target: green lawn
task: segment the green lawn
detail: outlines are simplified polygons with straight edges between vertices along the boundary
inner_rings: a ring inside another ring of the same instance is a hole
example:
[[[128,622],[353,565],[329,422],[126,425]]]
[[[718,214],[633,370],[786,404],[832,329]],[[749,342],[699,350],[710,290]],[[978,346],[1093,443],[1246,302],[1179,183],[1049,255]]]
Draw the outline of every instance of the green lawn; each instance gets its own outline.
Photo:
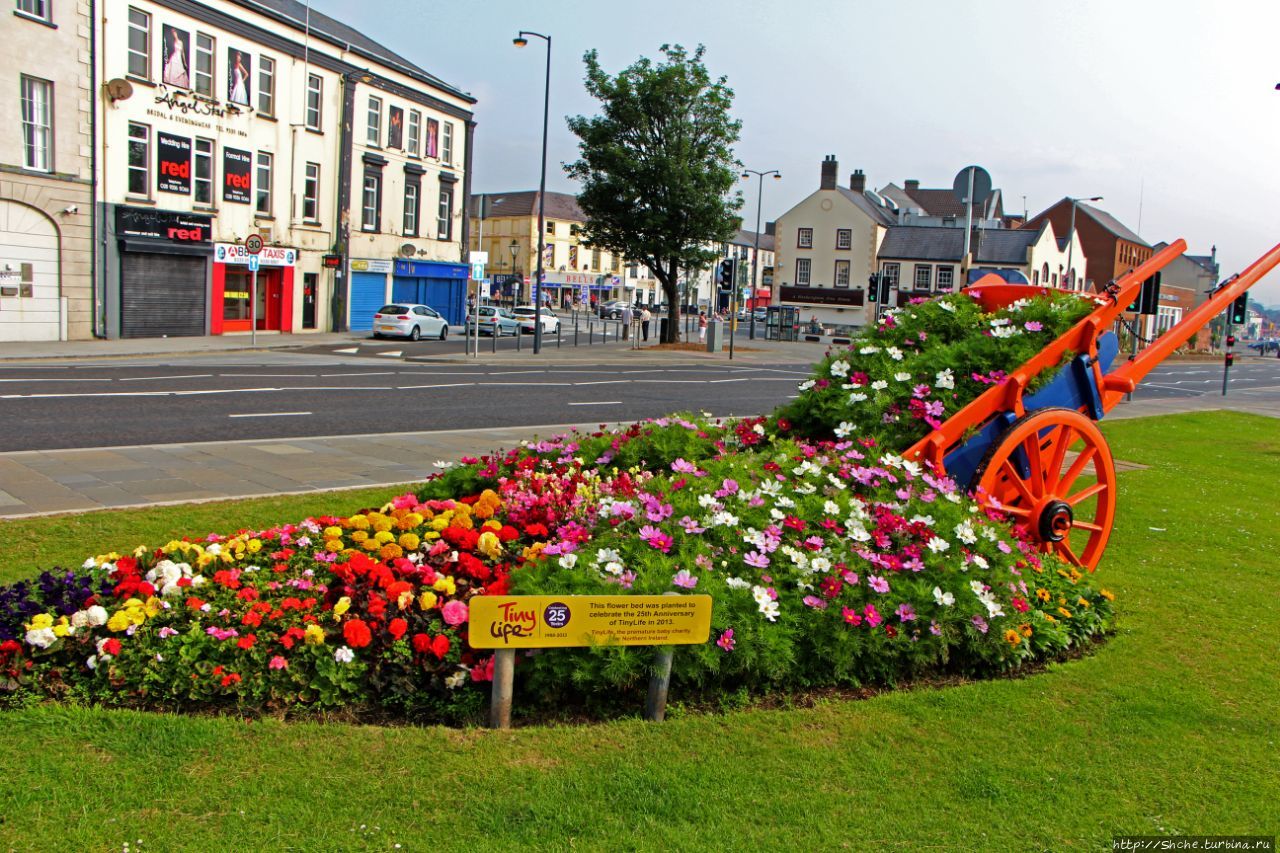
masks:
[[[43,707],[0,714],[0,773],[8,780],[0,796],[0,844],[18,849],[130,850],[385,850],[592,849],[712,850],[841,849],[1109,849],[1114,834],[1276,834],[1280,829],[1280,595],[1279,511],[1280,433],[1274,420],[1238,414],[1207,413],[1111,423],[1105,429],[1117,457],[1151,467],[1122,473],[1119,522],[1100,576],[1118,596],[1119,633],[1092,655],[1026,678],[889,694],[861,702],[833,701],[805,710],[744,711],[712,716],[676,715],[660,726],[629,720],[586,726],[534,727],[505,732],[198,718]],[[72,541],[89,536],[128,546],[186,529],[223,528],[319,511],[323,500],[309,496],[231,507],[185,507],[0,524],[0,576],[11,578],[36,563],[78,562],[93,546]],[[335,510],[372,500],[344,492],[331,498]]]

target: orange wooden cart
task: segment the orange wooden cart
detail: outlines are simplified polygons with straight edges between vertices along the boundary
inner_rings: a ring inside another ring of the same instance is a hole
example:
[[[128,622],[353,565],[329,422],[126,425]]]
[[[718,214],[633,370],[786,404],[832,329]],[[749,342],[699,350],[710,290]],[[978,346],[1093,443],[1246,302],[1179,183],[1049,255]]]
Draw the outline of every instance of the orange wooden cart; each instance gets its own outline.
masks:
[[[967,482],[981,503],[1004,513],[1029,533],[1044,553],[1054,553],[1075,566],[1092,571],[1101,560],[1113,525],[1117,499],[1114,459],[1096,423],[1132,391],[1147,374],[1280,262],[1280,245],[1222,284],[1202,303],[1136,355],[1111,368],[1119,353],[1112,326],[1137,298],[1143,282],[1183,253],[1186,241],[1178,240],[1098,293],[1081,296],[1101,301],[1092,313],[906,451],[905,458],[929,463],[963,485]],[[1048,288],[1009,284],[991,274],[963,290],[990,311],[1000,310],[1032,292],[1047,293]],[[1028,395],[1028,386],[1040,372],[1057,368],[1070,359],[1044,387]]]

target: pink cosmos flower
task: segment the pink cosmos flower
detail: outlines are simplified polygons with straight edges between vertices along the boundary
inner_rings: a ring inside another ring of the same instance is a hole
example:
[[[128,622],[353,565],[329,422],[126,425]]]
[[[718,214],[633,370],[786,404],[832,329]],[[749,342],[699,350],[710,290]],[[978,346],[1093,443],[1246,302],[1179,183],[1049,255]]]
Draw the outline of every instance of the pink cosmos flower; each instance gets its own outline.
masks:
[[[673,471],[677,473],[684,473],[686,474],[693,473],[697,470],[696,466],[682,458],[678,458],[670,466]]]
[[[697,521],[686,515],[678,522],[687,534],[694,535],[704,532],[705,529],[700,526]]]
[[[811,595],[807,595],[802,600],[803,604],[812,608],[820,610],[824,610],[828,607],[828,603],[823,599],[819,597]]]
[[[688,589],[692,589],[696,587],[698,582],[698,578],[690,574],[688,570],[682,569],[672,577],[672,583],[677,586]]]
[[[858,585],[859,581],[859,577],[857,573],[847,570],[842,573],[843,580],[848,584],[852,586]]]
[[[767,567],[771,564],[769,557],[753,549],[744,556],[744,562],[753,567],[762,569]]]
[[[868,584],[874,592],[885,594],[890,591],[890,586],[887,580],[879,576],[872,575],[868,577]]]
[[[879,612],[873,604],[867,604],[864,608],[863,615],[868,626],[874,628],[878,626],[883,622],[883,618]]]
[[[712,560],[709,556],[702,554],[697,554],[694,561],[696,566],[704,570],[711,570],[713,566]]]
[[[910,603],[902,602],[897,609],[896,614],[901,622],[905,622],[916,620],[916,614]]]
[[[855,627],[861,624],[862,620],[862,616],[856,611],[848,607],[842,607],[842,617],[847,624]]]
[[[936,636],[940,636],[942,632],[940,627],[935,619],[930,624],[930,633]]]
[[[724,651],[729,652],[733,651],[735,647],[734,632],[732,628],[727,628],[721,635],[715,643]]]
[[[468,606],[462,602],[457,600],[453,600],[446,603],[442,609],[442,616],[446,624],[455,627],[467,621],[469,616]]]
[[[280,670],[287,669],[288,663],[284,657],[278,655],[272,657],[269,662],[269,669],[274,670]]]
[[[1030,332],[1037,332],[1043,330],[1043,325],[1038,321],[1029,321],[1024,324],[1025,329]]]
[[[988,624],[985,619],[979,615],[974,615],[971,620],[973,624],[982,634],[986,634],[988,632],[989,628]]]

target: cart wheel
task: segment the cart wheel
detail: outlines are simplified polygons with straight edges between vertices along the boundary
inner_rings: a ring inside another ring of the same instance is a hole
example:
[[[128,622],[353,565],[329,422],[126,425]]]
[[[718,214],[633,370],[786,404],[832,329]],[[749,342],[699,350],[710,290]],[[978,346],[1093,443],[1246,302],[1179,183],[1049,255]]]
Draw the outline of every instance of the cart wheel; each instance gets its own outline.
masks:
[[[1013,423],[988,452],[973,481],[980,503],[1007,514],[1013,523],[1024,527],[1045,553],[1053,553],[1077,567],[1093,571],[1101,560],[1113,525],[1116,501],[1115,471],[1111,452],[1096,424],[1088,417],[1071,409],[1053,408],[1032,412]]]

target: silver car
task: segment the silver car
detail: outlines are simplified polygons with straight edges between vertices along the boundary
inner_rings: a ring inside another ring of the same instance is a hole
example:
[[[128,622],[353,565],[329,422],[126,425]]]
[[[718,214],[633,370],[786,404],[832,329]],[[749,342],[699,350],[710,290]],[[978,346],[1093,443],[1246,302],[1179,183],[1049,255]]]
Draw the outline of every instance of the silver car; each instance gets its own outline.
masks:
[[[513,309],[513,313],[525,334],[534,334],[536,326],[537,310],[535,306],[521,306]],[[540,314],[543,333],[554,335],[559,331],[561,320],[551,309],[544,307]]]
[[[518,321],[508,309],[495,306],[481,306],[477,309],[479,324],[479,333],[492,336],[517,335]],[[473,318],[469,315],[467,321],[467,326],[469,330],[474,328]]]
[[[442,341],[447,339],[448,323],[439,313],[429,306],[418,304],[396,303],[382,306],[374,315],[372,330],[374,337],[391,336],[406,337],[414,341],[425,337],[437,339]]]

